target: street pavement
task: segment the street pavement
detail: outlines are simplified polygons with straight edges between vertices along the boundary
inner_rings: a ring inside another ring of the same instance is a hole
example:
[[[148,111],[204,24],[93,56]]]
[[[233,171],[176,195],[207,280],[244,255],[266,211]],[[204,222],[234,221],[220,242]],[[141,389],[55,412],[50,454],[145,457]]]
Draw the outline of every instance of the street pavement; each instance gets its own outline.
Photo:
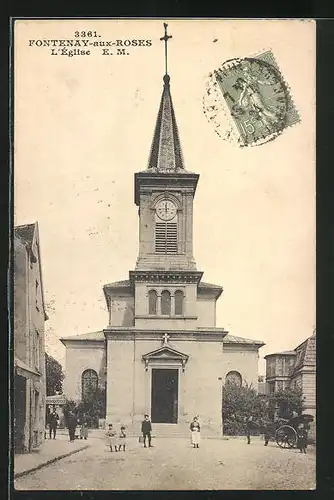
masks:
[[[68,435],[59,435],[59,433],[55,439],[46,439],[40,448],[30,453],[19,454],[15,454],[14,459],[14,477],[18,477],[27,473],[33,470],[38,469],[46,464],[51,463],[61,458],[77,452],[87,447],[87,440],[77,440],[71,443],[70,444]]]
[[[309,490],[315,488],[315,447],[308,447],[308,454],[301,454],[297,449],[282,449],[272,442],[266,448],[261,438],[253,438],[249,446],[243,438],[221,439],[202,439],[199,450],[192,448],[188,439],[180,438],[158,438],[153,440],[153,448],[143,448],[136,438],[129,438],[126,452],[111,452],[103,439],[91,439],[87,441],[89,448],[67,457],[37,471],[15,480],[15,488],[19,490],[227,490],[232,489],[255,490]]]

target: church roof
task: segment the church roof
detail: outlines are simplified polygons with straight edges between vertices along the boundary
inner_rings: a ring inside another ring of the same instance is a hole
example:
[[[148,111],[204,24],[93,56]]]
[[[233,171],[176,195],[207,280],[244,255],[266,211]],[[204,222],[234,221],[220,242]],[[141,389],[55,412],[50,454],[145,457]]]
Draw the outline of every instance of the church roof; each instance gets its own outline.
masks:
[[[223,287],[222,286],[209,283],[200,281],[198,285],[198,291],[209,291],[214,292],[215,298],[217,299],[219,298],[223,291]]]
[[[177,125],[174,110],[170,89],[170,77],[166,73],[163,78],[164,84],[163,90],[151,147],[148,165],[148,170],[156,172],[169,173],[181,172],[184,171],[184,164]]]
[[[222,289],[222,286],[214,284],[213,284],[206,282],[202,282],[202,281],[199,283],[199,287],[202,288],[207,288]]]
[[[83,334],[72,336],[59,338],[61,342],[66,341],[90,341],[88,340],[95,341],[103,341],[105,338],[103,331],[99,331],[95,332],[91,332]],[[246,338],[231,335],[227,334],[223,339],[223,343],[234,344],[240,344],[261,345],[259,346],[265,345],[263,341]]]
[[[228,334],[223,338],[223,343],[233,344],[237,343],[242,344],[249,344],[262,346],[266,344],[263,341],[246,338],[236,336]]]
[[[83,334],[73,336],[65,337],[60,338],[59,340],[63,343],[67,341],[104,341],[105,337],[103,331],[99,331],[95,332],[91,332]]]
[[[112,282],[108,284],[104,285],[104,287],[113,288],[119,288],[130,287],[131,285],[131,284],[130,280],[120,280],[122,281],[118,281]]]

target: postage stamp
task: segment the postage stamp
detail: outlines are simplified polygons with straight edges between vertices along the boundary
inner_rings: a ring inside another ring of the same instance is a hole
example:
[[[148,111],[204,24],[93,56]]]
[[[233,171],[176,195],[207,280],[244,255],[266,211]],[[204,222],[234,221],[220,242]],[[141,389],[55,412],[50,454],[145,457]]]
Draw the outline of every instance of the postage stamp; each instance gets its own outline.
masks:
[[[237,58],[228,60],[219,68],[209,75],[205,98],[203,104],[204,112],[209,120],[214,126],[217,133],[225,139],[235,138],[241,147],[261,145],[274,139],[290,126],[300,122],[300,118],[291,97],[290,92],[271,51],[267,51],[255,57]],[[222,114],[230,116],[230,126],[228,130],[221,131],[223,121],[219,118]]]

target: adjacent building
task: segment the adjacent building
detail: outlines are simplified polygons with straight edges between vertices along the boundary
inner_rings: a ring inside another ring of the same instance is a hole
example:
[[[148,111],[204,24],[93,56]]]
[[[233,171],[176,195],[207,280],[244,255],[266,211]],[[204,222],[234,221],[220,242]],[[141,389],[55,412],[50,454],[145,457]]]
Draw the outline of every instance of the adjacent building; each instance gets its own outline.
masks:
[[[157,436],[172,432],[184,435],[189,434],[189,424],[195,414],[200,416],[203,434],[222,435],[222,386],[227,379],[239,384],[247,382],[257,389],[259,348],[265,344],[261,341],[229,335],[224,328],[216,325],[216,305],[223,291],[222,286],[202,281],[203,272],[197,269],[193,251],[193,207],[199,174],[186,170],[184,162],[171,94],[170,76],[166,73],[163,78],[163,89],[147,168],[134,175],[134,203],[138,207],[139,225],[139,252],[134,270],[130,270],[127,279],[106,284],[103,288],[109,317],[107,326],[103,330],[61,339],[66,348],[66,362],[64,392],[68,398],[84,399],[87,391],[99,386],[106,389],[106,419],[115,424],[123,423],[131,430],[140,430],[140,423],[146,412],[150,414]]]
[[[13,326],[14,362],[14,414],[15,452],[29,452],[43,443],[45,426],[45,404],[46,390],[44,324],[47,319],[45,310],[38,225],[37,223],[14,227],[14,322]]]
[[[269,392],[273,392],[284,389],[297,387],[301,388],[302,392],[304,408],[304,412],[315,416],[316,412],[316,331],[314,333],[294,349],[290,351],[269,354],[265,356],[266,364],[266,381]]]

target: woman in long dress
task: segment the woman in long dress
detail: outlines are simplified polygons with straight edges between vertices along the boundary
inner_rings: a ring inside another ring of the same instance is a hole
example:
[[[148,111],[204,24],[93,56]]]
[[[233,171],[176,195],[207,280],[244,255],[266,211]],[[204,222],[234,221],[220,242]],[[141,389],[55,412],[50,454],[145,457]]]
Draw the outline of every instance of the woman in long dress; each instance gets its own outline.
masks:
[[[196,416],[195,416],[192,421],[190,425],[191,435],[191,442],[194,448],[199,448],[200,436],[200,425],[198,421],[198,417]]]

